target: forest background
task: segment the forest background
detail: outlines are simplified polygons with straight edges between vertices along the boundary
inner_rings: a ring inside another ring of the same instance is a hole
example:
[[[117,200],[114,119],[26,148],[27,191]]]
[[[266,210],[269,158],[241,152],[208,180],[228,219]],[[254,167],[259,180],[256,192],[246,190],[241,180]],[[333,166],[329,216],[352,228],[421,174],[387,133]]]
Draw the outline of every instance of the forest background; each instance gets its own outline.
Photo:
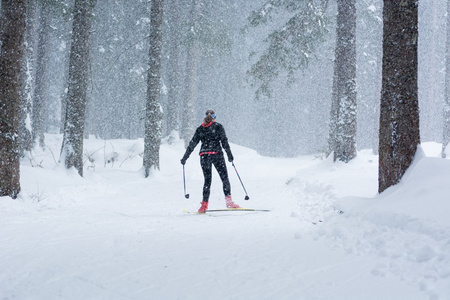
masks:
[[[333,91],[333,68],[336,52],[336,16],[338,8],[335,1],[317,1],[285,2],[271,1],[166,1],[161,26],[161,85],[156,92],[161,93],[162,138],[168,136],[173,130],[180,131],[185,141],[189,139],[196,124],[201,122],[205,108],[215,108],[221,122],[227,125],[227,132],[232,142],[255,149],[262,155],[288,157],[327,151],[330,131],[330,110]],[[145,135],[145,123],[149,118],[146,98],[155,93],[150,91],[147,81],[155,71],[149,69],[152,56],[151,20],[152,8],[149,1],[80,1],[81,5],[92,8],[90,34],[84,135],[107,139],[135,139]],[[32,136],[31,141],[45,148],[44,133],[63,133],[65,116],[70,114],[65,107],[70,91],[67,84],[70,79],[70,43],[74,41],[72,21],[74,3],[67,0],[27,1],[27,25],[25,37],[24,83],[21,107],[26,111],[24,123]],[[446,26],[445,1],[428,0],[419,2],[418,75],[421,141],[441,141],[444,121]],[[359,149],[371,148],[377,151],[381,79],[382,39],[382,1],[356,1],[356,71],[357,123],[356,144]],[[296,67],[288,66],[267,68],[261,61],[271,49],[269,43],[284,24],[299,11],[318,16],[319,22],[298,32],[309,47]],[[309,35],[311,30],[316,30],[317,36]],[[261,65],[267,69],[258,70]]]
[[[294,81],[286,86],[286,74],[281,74],[273,86],[272,98],[255,99],[255,89],[248,81],[247,71],[252,67],[252,58],[264,45],[264,37],[277,26],[269,23],[269,28],[248,28],[250,13],[260,7],[265,1],[239,1],[232,0],[206,2],[203,10],[212,34],[220,38],[202,46],[198,57],[197,88],[194,106],[195,120],[200,123],[206,109],[214,107],[221,122],[227,125],[228,138],[235,143],[255,149],[263,155],[276,156],[295,156],[323,151],[327,147],[328,127],[331,102],[335,33],[332,29],[336,7],[330,0],[329,19],[331,24],[325,40],[317,50],[315,59],[311,59],[307,69],[296,72]],[[119,138],[132,139],[143,136],[148,62],[149,24],[150,7],[148,1],[106,1],[99,1],[95,7],[92,27],[90,69],[85,133],[106,139]],[[445,80],[445,42],[446,2],[437,0],[419,0],[419,73],[418,77],[422,141],[441,141]],[[379,104],[381,79],[382,2],[368,1],[357,1],[357,74],[358,123],[357,149],[372,148],[374,140],[378,134],[376,108]],[[67,14],[70,0],[62,3],[50,12],[47,52],[48,62],[44,82],[46,95],[44,121],[46,132],[53,133],[59,132],[61,127],[61,104],[67,90],[67,79],[71,24]],[[169,64],[170,34],[164,34],[162,75],[163,85],[162,105],[163,111],[167,111],[168,87],[171,75],[176,78],[178,87],[181,91],[185,88],[186,72],[186,51],[180,42],[179,59],[175,70]],[[186,32],[181,27],[186,24],[187,14],[171,16],[171,2],[167,2],[163,32],[174,31],[181,35]],[[35,45],[39,36],[37,25],[28,37]],[[180,1],[179,5],[185,5],[181,12],[189,11],[189,1]],[[166,123],[162,134],[167,137],[170,127]],[[181,104],[178,111],[177,126],[183,112]],[[287,17],[280,16],[276,23],[284,22]],[[39,7],[35,8],[34,14],[39,14]],[[182,104],[183,93],[178,96]],[[168,116],[163,117],[167,123]]]

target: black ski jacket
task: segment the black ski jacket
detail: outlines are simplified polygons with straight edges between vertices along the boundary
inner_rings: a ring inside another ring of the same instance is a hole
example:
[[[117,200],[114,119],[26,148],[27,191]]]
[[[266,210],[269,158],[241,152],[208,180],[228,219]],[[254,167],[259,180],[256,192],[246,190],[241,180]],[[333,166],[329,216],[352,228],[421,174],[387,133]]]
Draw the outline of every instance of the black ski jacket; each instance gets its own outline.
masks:
[[[197,128],[194,135],[189,144],[183,157],[183,160],[187,160],[187,159],[193,151],[199,142],[201,140],[200,154],[207,154],[214,153],[221,154],[223,153],[222,148],[226,151],[229,161],[233,161],[233,155],[232,155],[224,127],[219,123],[214,121],[208,124],[203,124]]]

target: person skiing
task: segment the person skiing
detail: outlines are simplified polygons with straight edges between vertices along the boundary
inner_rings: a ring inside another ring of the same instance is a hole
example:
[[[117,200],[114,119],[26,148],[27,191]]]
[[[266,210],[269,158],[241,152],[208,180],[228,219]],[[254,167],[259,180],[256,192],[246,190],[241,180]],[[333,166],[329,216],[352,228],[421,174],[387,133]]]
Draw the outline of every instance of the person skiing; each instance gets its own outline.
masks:
[[[212,165],[214,165],[222,181],[226,204],[226,208],[239,208],[239,206],[232,201],[231,194],[231,186],[228,177],[227,167],[226,166],[222,149],[223,148],[227,154],[228,160],[229,162],[233,162],[233,157],[224,128],[220,123],[216,122],[216,115],[213,109],[206,110],[204,121],[196,130],[194,135],[189,144],[181,161],[181,165],[185,165],[186,161],[197,145],[201,140],[200,157],[200,164],[204,175],[203,198],[200,209],[197,211],[200,213],[205,213],[208,207],[208,203],[210,194],[210,190],[212,179]]]

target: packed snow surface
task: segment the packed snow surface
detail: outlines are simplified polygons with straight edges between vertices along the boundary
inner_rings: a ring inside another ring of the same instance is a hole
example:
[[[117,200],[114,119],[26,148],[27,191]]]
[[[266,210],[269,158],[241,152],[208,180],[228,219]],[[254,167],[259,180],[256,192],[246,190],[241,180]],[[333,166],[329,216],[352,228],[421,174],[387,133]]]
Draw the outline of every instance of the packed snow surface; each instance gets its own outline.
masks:
[[[188,200],[184,196],[183,171],[180,160],[184,152],[183,141],[174,136],[164,140],[160,150],[161,170],[153,170],[149,178],[143,178],[142,163],[143,140],[103,140],[91,138],[85,140],[85,173],[82,179],[74,169],[67,170],[57,162],[61,145],[61,135],[46,135],[47,148],[26,155],[21,164],[21,192],[18,199],[0,198],[0,299],[274,299],[450,299],[450,160],[439,158],[440,144],[430,143],[422,144],[413,164],[399,184],[377,195],[378,158],[369,149],[358,152],[358,157],[347,164],[335,163],[319,155],[293,158],[275,158],[263,157],[253,150],[231,144],[236,166],[250,198],[246,202],[244,190],[232,165],[227,163],[234,201],[243,207],[271,209],[271,212],[216,212],[203,215],[186,213],[184,209],[195,212],[200,205],[203,180],[198,157],[194,151],[185,167]],[[214,171],[210,208],[223,208],[225,204],[219,177]]]

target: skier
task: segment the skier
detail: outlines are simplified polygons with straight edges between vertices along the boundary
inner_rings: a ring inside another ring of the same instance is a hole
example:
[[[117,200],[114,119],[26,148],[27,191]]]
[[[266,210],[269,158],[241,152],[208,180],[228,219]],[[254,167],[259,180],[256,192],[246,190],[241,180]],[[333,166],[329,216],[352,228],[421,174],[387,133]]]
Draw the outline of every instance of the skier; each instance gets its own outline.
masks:
[[[222,147],[225,149],[229,162],[233,162],[233,157],[224,128],[220,123],[216,122],[216,116],[214,110],[210,109],[206,111],[204,121],[196,130],[194,135],[190,142],[182,159],[180,164],[185,165],[186,161],[199,142],[201,140],[200,157],[200,164],[202,168],[204,177],[203,198],[200,209],[197,211],[200,213],[205,213],[208,207],[212,177],[212,165],[214,165],[219,174],[223,184],[223,190],[227,208],[239,208],[239,206],[232,201],[231,194],[231,187],[223,154]]]

